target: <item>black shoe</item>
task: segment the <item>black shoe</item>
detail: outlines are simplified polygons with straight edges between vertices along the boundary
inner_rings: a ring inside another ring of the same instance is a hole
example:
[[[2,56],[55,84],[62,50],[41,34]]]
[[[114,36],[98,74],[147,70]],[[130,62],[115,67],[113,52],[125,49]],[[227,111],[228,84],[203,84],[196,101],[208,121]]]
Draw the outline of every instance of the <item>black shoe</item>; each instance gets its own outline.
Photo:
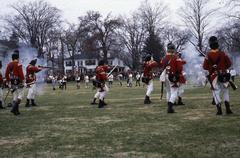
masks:
[[[14,105],[12,103],[8,103],[7,107],[12,107]]]
[[[104,108],[104,104],[102,100],[99,100],[98,108]]]
[[[146,95],[145,97],[144,104],[151,104],[150,97]]]
[[[14,115],[20,115],[18,103],[15,103],[12,108],[11,111]]]
[[[103,105],[106,106],[107,106],[107,103],[105,103],[105,98],[103,98]]]
[[[34,99],[31,99],[31,103],[33,104],[30,105],[34,106],[37,106],[37,104],[36,104]]]
[[[173,108],[173,103],[169,102],[168,103],[168,108],[167,113],[175,113],[174,109]]]
[[[178,104],[176,105],[186,105],[182,102],[182,98],[180,97],[178,97]]]
[[[91,102],[91,105],[96,105],[97,104],[96,101],[96,97],[95,99],[94,97],[93,102]]]
[[[222,115],[222,111],[221,104],[217,104],[217,111],[216,115]]]
[[[212,105],[216,105],[214,98],[212,100]]]
[[[0,103],[0,109],[5,109],[5,107],[3,107],[2,102],[1,100]]]
[[[29,104],[30,100],[28,98],[26,101],[25,107],[31,107],[30,102]]]
[[[230,103],[226,101],[225,100],[226,113],[227,114],[233,114],[233,113],[230,108]]]

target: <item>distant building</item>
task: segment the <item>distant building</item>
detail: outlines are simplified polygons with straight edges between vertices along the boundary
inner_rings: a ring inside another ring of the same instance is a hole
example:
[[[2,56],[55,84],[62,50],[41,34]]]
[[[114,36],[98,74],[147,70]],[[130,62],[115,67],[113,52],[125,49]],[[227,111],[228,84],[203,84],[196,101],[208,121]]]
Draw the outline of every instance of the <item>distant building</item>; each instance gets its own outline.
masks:
[[[67,74],[72,74],[72,65],[74,64],[74,73],[82,73],[80,74],[87,73],[91,73],[95,72],[95,68],[97,67],[99,59],[98,56],[90,56],[84,53],[80,53],[82,54],[78,54],[74,56],[75,63],[73,63],[71,58],[66,58],[64,61],[64,66],[66,75]],[[124,70],[126,67],[121,59],[120,59],[116,57],[111,57],[109,58],[108,59],[108,64],[111,65],[118,65],[117,70],[115,71],[121,72],[119,71],[124,71]]]

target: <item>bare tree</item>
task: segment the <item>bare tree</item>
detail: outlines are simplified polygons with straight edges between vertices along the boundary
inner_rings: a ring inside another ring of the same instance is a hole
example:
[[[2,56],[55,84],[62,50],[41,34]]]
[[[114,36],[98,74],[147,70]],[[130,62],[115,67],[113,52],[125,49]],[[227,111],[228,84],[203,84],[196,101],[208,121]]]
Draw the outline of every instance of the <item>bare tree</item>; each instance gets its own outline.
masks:
[[[68,29],[64,31],[64,36],[63,41],[67,48],[68,55],[71,59],[72,65],[72,75],[74,75],[75,69],[75,56],[78,51],[79,47],[78,43],[79,35],[78,29],[76,25],[74,24],[69,24],[69,25]]]
[[[124,61],[131,69],[135,70],[139,69],[141,57],[146,31],[143,25],[139,20],[139,15],[133,14],[131,18],[123,18],[123,24],[119,33],[119,36],[127,51],[126,51],[125,55],[127,56]],[[129,58],[129,54],[130,56],[132,58]]]
[[[46,44],[47,35],[53,28],[59,25],[60,21],[60,12],[57,8],[53,7],[48,3],[44,1],[40,0],[41,1],[37,1],[26,3],[20,3],[10,6],[17,12],[14,14],[6,17],[5,19],[8,25],[7,25],[10,30],[16,32],[19,38],[26,42],[26,43],[31,45],[32,47],[37,48],[39,57],[43,57],[43,49],[45,42]]]
[[[119,46],[119,44],[117,38],[117,30],[120,26],[121,24],[119,19],[117,18],[112,18],[110,14],[103,18],[102,17],[100,13],[92,11],[89,11],[86,16],[82,17],[79,17],[80,21],[84,21],[87,27],[90,28],[89,32],[88,34],[90,38],[89,37],[88,42],[92,42],[93,43],[88,45],[95,47],[94,49],[99,52],[102,52],[104,61],[107,61],[108,55],[116,50],[115,48]]]
[[[189,29],[191,34],[193,38],[190,40],[191,44],[193,44],[197,51],[201,52],[205,52],[206,48],[204,47],[207,36],[209,29],[210,23],[210,19],[214,13],[215,13],[216,9],[209,9],[208,6],[208,0],[185,0],[185,5],[182,9],[181,7],[181,16],[183,19],[187,28]]]
[[[170,26],[166,28],[163,33],[164,38],[167,43],[165,43],[165,45],[170,42],[171,42],[176,46],[176,50],[179,52],[183,51],[184,50],[186,45],[189,41],[191,37],[191,35],[188,30],[181,30],[175,27],[170,27]]]
[[[152,32],[157,33],[161,32],[165,24],[167,16],[167,7],[164,3],[160,2],[156,3],[152,5],[151,4],[148,0],[145,0],[141,5],[139,9],[138,9],[140,17],[142,17],[139,19],[143,24],[145,28],[148,32],[149,34]]]

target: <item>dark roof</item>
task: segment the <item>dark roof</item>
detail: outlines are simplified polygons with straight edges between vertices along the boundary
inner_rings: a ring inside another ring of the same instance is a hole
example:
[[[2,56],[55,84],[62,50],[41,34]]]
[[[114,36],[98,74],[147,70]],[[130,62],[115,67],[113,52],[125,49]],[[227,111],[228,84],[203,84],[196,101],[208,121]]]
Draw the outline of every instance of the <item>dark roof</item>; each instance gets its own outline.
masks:
[[[95,53],[82,53],[80,54],[76,54],[74,58],[75,60],[82,59],[100,59],[100,58],[99,54]],[[67,58],[64,60],[71,60],[71,57]],[[113,59],[116,57],[110,57],[107,59]]]
[[[99,55],[95,53],[82,53],[81,54],[77,54],[73,57],[77,60],[78,59],[98,59],[99,57]],[[71,59],[71,57],[70,57],[68,58],[64,59],[67,60]]]

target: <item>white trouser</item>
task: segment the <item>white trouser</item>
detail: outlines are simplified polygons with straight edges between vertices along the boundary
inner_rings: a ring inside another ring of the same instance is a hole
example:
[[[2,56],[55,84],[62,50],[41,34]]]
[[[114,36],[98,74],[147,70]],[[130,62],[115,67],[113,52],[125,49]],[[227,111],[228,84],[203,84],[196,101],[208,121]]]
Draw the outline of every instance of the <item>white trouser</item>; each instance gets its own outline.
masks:
[[[98,99],[100,97],[100,93],[98,89],[94,96],[94,98]]]
[[[0,86],[0,101],[3,101],[3,90]]]
[[[32,84],[32,86],[31,84],[29,89],[28,87],[28,92],[27,99],[35,99],[36,93],[37,93],[37,89],[36,84]]]
[[[166,88],[165,87],[166,91],[166,96],[167,102],[170,102],[174,104],[177,98],[178,98],[178,94],[179,88],[177,87],[173,87],[174,83],[171,83],[167,78],[165,82]]]
[[[100,88],[99,91],[100,95],[99,93],[99,99],[102,100],[104,99],[107,94],[109,90],[109,89],[105,83],[104,89],[103,87],[103,91],[102,92]]]
[[[184,85],[182,84],[180,84],[178,90],[178,96],[181,97],[182,97],[182,95],[184,92]]]
[[[147,86],[147,89],[146,96],[149,96],[149,98],[151,94],[154,89],[153,84],[153,80],[150,80]]]
[[[217,82],[215,88],[216,89],[212,91],[213,96],[216,104],[222,103],[221,102],[221,95],[223,92],[224,101],[225,101],[229,102],[230,98],[229,100],[229,91],[228,87],[224,86],[224,84],[219,82]]]
[[[20,88],[16,89],[13,93],[13,101],[22,100],[22,99],[24,95],[24,89],[23,88]]]

